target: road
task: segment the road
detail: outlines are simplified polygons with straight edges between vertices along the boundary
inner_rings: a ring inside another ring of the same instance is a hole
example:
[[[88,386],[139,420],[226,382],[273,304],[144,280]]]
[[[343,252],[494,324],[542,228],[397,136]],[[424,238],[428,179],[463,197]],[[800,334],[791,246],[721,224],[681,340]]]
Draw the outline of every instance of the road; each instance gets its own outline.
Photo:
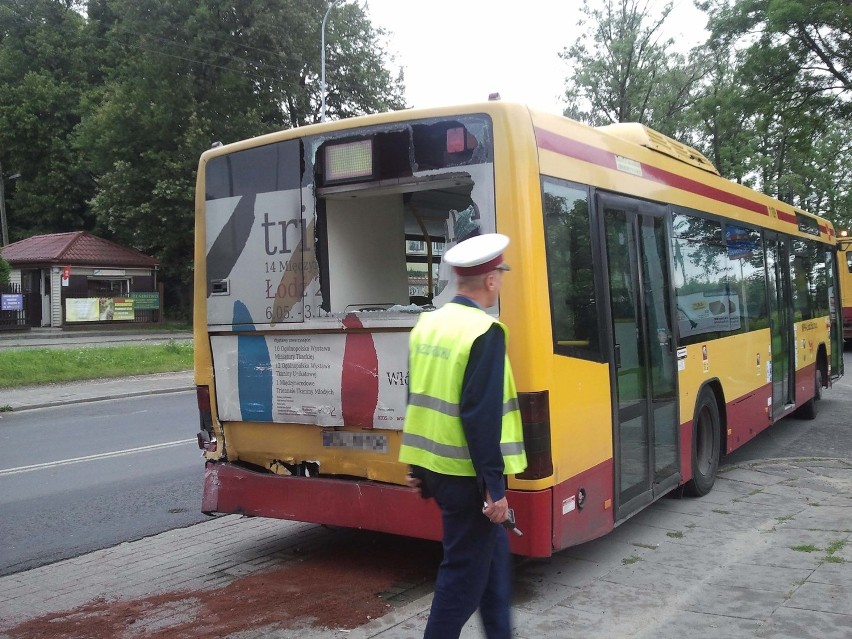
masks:
[[[204,520],[205,516],[199,512],[203,466],[195,439],[197,412],[194,394],[187,392],[3,414],[0,424],[0,575],[13,573]]]

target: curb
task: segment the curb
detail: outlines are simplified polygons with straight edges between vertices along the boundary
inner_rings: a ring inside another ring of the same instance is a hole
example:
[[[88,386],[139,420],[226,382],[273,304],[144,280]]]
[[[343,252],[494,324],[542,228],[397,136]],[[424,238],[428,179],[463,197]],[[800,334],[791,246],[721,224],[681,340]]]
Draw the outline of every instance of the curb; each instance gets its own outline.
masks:
[[[345,634],[348,639],[369,639],[395,627],[430,609],[434,593],[430,593],[397,609],[392,610],[378,619],[373,620],[362,626],[353,629]],[[276,635],[272,635],[267,639],[279,639]],[[280,639],[286,639],[284,635],[281,635]]]
[[[736,464],[728,465],[719,468],[719,476],[730,471],[742,468],[751,468],[778,463],[803,464],[808,463],[833,462],[837,462],[846,466],[852,466],[852,458],[838,457],[803,456],[766,458],[763,459],[740,462]]]
[[[123,393],[116,393],[105,396],[91,397],[54,401],[49,401],[38,403],[22,405],[17,407],[13,405],[10,412],[20,413],[28,410],[64,406],[71,404],[81,404],[137,397],[143,396],[174,393],[191,391],[195,390],[195,385],[162,389],[152,389],[141,391],[134,391]]]
[[[193,370],[171,371],[155,373],[62,382],[56,382],[0,389],[0,407],[6,405],[8,414],[35,409],[63,406],[168,393],[186,392],[195,389]]]
[[[23,340],[53,340],[76,339],[111,337],[127,337],[142,341],[154,339],[160,340],[167,339],[186,340],[195,338],[191,331],[182,332],[162,331],[151,331],[141,335],[126,328],[125,330],[102,331],[66,331],[54,333],[33,333],[25,331],[0,331],[0,343]]]

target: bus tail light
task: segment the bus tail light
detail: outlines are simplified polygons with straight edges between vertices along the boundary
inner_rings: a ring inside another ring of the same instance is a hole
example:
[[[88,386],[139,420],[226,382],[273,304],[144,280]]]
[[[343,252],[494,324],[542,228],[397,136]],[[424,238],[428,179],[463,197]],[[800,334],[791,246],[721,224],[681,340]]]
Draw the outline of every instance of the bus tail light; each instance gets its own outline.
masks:
[[[518,393],[518,397],[523,428],[523,435],[528,465],[525,471],[515,476],[520,479],[539,479],[553,475],[553,467],[551,451],[550,421],[549,410],[549,391],[540,391],[528,393]]]
[[[213,424],[210,397],[210,391],[208,386],[196,386],[197,403],[200,417],[200,430],[197,436],[199,449],[209,452],[215,452],[217,449],[217,441],[213,429]]]

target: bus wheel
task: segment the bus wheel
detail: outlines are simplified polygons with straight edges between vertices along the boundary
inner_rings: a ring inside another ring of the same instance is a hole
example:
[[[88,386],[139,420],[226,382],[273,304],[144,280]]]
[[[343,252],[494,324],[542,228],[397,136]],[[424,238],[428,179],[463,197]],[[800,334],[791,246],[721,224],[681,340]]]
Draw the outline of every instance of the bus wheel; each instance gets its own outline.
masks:
[[[796,411],[795,415],[803,419],[812,420],[817,417],[818,411],[817,401],[821,400],[822,390],[822,371],[818,367],[815,372],[815,395],[800,407]]]
[[[683,486],[685,493],[691,496],[699,497],[709,493],[715,482],[718,469],[720,453],[720,435],[721,431],[719,411],[715,396],[709,389],[704,389],[699,396],[696,406],[693,422],[692,445],[692,464],[693,478]]]

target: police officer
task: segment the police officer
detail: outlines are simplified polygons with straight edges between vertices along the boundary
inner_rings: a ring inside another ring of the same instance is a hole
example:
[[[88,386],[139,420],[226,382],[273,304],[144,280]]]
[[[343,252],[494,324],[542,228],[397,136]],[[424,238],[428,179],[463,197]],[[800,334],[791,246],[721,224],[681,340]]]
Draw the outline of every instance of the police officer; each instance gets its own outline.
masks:
[[[504,273],[509,270],[502,257],[510,238],[499,234],[483,234],[464,241],[449,249],[443,259],[454,267],[457,278],[457,295],[440,309],[422,314],[410,335],[409,398],[399,459],[411,465],[411,484],[419,487],[423,495],[434,497],[442,512],[444,555],[438,573],[433,601],[424,637],[440,639],[457,638],[468,619],[479,608],[488,639],[510,638],[511,563],[506,529],[501,524],[509,518],[504,475],[519,473],[527,466],[516,389],[506,350],[508,332],[505,326],[484,310],[496,306]]]

